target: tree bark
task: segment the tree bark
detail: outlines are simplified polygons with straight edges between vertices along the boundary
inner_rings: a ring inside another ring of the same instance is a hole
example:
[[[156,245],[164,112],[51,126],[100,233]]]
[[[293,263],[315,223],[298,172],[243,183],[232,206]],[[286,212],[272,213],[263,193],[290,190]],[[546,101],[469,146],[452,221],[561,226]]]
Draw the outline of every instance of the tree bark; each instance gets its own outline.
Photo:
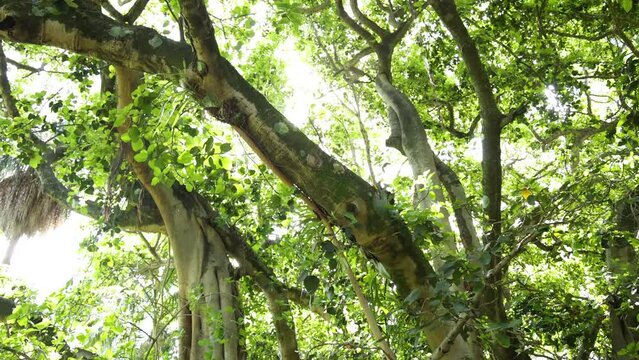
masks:
[[[403,221],[384,204],[385,196],[320,149],[284,117],[257,91],[218,53],[207,14],[199,2],[183,1],[183,14],[187,20],[198,60],[195,64],[190,46],[163,37],[152,29],[122,25],[104,16],[72,9],[60,16],[38,17],[31,14],[30,3],[0,0],[0,38],[18,42],[55,46],[105,60],[131,69],[159,74],[182,82],[209,111],[223,121],[229,123],[282,179],[298,188],[308,200],[317,204],[335,224],[350,230],[359,245],[382,264],[391,276],[401,297],[405,297],[413,291],[420,296],[413,304],[414,313],[427,324],[423,330],[429,345],[435,349],[444,338],[453,324],[437,315],[444,309],[432,307],[429,303],[436,277],[433,269],[413,242],[411,234]],[[169,189],[156,190],[152,194],[165,222],[168,234],[179,235],[181,227],[191,231],[185,224],[192,220],[182,204],[176,201]],[[458,336],[450,353],[450,358],[473,357],[465,338]],[[186,254],[176,254],[176,258],[199,258],[203,250],[202,237],[187,240],[196,246]],[[112,36],[108,31],[114,26],[124,27],[132,33],[121,37]],[[163,41],[156,49],[148,44],[155,36]],[[182,282],[194,281],[192,276],[185,274]],[[181,211],[173,211],[173,204]]]
[[[129,144],[122,143],[127,159],[131,165],[136,176],[153,198],[160,212],[170,241],[177,273],[180,301],[182,312],[180,319],[180,327],[185,331],[180,341],[179,355],[181,360],[204,360],[206,351],[201,345],[203,341],[212,351],[214,358],[228,360],[238,360],[239,348],[239,335],[232,287],[234,285],[229,272],[230,264],[226,255],[226,250],[219,235],[204,222],[200,220],[195,212],[197,204],[190,203],[191,199],[188,193],[181,194],[162,184],[152,186],[150,169],[144,164],[136,162]],[[118,108],[122,112],[132,101],[132,92],[136,88],[139,75],[119,65],[116,69]],[[131,125],[129,120],[117,129],[120,134],[126,133]],[[221,322],[211,321],[216,315],[221,315]],[[219,339],[216,335],[220,327],[224,336]]]
[[[639,342],[639,305],[639,297],[634,291],[637,285],[638,270],[636,250],[629,241],[629,237],[636,237],[639,230],[639,220],[636,215],[639,205],[636,200],[639,195],[639,189],[635,189],[618,203],[616,211],[616,231],[609,237],[605,251],[608,270],[611,275],[611,284],[615,290],[609,297],[608,301],[610,322],[610,333],[613,355],[616,359],[623,360],[635,359],[635,355],[619,355],[619,351],[634,343]]]

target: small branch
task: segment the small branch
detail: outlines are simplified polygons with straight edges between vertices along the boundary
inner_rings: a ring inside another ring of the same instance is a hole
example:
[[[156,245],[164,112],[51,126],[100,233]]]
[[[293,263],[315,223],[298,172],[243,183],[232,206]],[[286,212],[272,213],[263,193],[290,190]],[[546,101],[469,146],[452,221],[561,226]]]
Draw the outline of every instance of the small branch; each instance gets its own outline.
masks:
[[[0,345],[0,350],[2,350],[11,353],[16,356],[17,356],[22,359],[28,360],[32,360],[32,358],[30,357],[25,353],[4,345]]]
[[[163,260],[158,254],[155,246],[151,245],[142,232],[138,232],[138,234],[141,239],[144,243],[151,254],[156,260],[161,262]]]
[[[16,67],[17,69],[29,71],[31,74],[43,72],[49,73],[62,74],[68,74],[68,72],[49,70],[44,69],[44,65],[43,64],[40,68],[36,68],[32,66],[25,64],[23,64],[19,62],[9,58],[6,58],[6,62]]]
[[[564,37],[582,40],[589,41],[598,41],[603,39],[611,35],[609,32],[603,32],[598,34],[592,35],[585,35],[572,33],[568,33],[560,31],[554,30],[547,30],[548,33]]]
[[[505,114],[501,122],[501,127],[502,129],[506,126],[514,121],[517,117],[522,115],[526,113],[527,109],[527,104],[523,104],[518,107],[518,108],[514,109],[507,114]]]
[[[463,314],[446,336],[438,347],[432,355],[430,360],[439,360],[447,353],[457,337],[461,332],[466,323],[475,316],[470,311]]]
[[[396,30],[386,37],[385,37],[384,41],[388,46],[390,48],[394,48],[401,40],[409,30],[416,16],[416,15],[410,18],[406,21],[399,24]]]
[[[15,100],[11,92],[11,87],[8,79],[7,72],[7,59],[3,50],[2,41],[0,41],[0,88],[1,94],[6,112],[9,117],[14,118],[19,116],[19,112],[17,108]]]
[[[346,273],[356,295],[372,334],[377,344],[388,360],[393,360],[398,359],[392,350],[376,319],[375,314],[358,281],[349,263],[344,254],[344,248],[333,230],[332,226],[327,218],[322,218],[332,243],[336,247],[337,251],[336,254],[343,269]]]
[[[632,40],[627,36],[623,30],[616,25],[615,26],[615,33],[619,38],[628,48],[631,51],[635,58],[639,59],[639,51],[635,46]]]
[[[367,48],[361,50],[356,54],[348,61],[345,63],[344,67],[346,68],[356,66],[361,60],[374,52],[373,48],[369,47],[365,47]]]
[[[503,269],[509,264],[511,260],[515,258],[518,254],[522,252],[527,244],[534,240],[539,236],[539,232],[535,231],[523,237],[509,253],[505,256],[491,269],[486,273],[485,278],[488,280],[499,273]]]

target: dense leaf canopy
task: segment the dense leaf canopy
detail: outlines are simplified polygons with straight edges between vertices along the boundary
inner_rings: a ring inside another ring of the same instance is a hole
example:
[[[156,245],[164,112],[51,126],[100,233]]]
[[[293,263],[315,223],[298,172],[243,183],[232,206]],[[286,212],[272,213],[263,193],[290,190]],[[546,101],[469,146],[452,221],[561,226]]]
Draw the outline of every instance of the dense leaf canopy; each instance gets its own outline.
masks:
[[[81,243],[83,256],[90,260],[85,274],[42,301],[36,301],[34,290],[0,274],[0,333],[0,356],[22,359],[273,359],[418,359],[632,359],[639,356],[639,290],[637,260],[639,221],[639,154],[639,3],[632,0],[381,1],[241,0],[0,0],[0,87],[4,112],[0,117],[0,231],[10,243],[6,264],[17,241],[58,224],[70,210],[92,218],[92,235]]]

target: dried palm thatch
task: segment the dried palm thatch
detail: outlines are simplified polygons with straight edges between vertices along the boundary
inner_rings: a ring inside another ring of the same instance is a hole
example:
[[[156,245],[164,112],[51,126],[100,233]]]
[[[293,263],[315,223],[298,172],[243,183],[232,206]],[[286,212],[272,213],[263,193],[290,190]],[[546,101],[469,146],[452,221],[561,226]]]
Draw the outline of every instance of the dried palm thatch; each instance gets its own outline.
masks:
[[[0,230],[11,242],[23,236],[29,237],[52,228],[61,223],[68,216],[68,210],[46,194],[37,175],[33,169],[17,165],[8,172],[6,167],[0,174]]]

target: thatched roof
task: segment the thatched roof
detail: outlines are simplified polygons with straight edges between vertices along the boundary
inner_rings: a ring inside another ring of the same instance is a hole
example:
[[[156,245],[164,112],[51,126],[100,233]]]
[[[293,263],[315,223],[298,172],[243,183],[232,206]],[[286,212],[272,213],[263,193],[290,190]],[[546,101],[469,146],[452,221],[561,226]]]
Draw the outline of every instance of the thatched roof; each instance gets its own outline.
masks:
[[[11,168],[4,167],[4,171],[0,171],[0,230],[7,239],[13,240],[23,236],[29,237],[52,228],[61,223],[68,216],[68,210],[46,194],[36,173],[32,168],[15,165]]]

